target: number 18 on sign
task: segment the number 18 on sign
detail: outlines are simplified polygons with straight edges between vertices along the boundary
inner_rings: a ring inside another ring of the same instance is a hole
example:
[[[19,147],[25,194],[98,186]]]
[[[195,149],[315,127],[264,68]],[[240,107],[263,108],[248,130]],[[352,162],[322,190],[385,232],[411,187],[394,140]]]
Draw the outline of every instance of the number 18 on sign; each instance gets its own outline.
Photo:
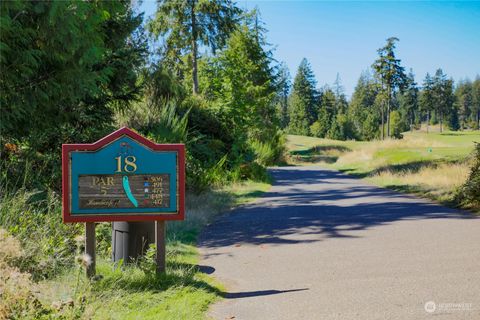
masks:
[[[185,184],[185,148],[183,144],[156,144],[127,128],[122,128],[92,144],[63,144],[62,149],[62,171],[63,221],[67,223],[72,222],[87,222],[87,236],[90,229],[94,227],[94,222],[111,221],[155,221],[163,229],[165,220],[184,220]]]

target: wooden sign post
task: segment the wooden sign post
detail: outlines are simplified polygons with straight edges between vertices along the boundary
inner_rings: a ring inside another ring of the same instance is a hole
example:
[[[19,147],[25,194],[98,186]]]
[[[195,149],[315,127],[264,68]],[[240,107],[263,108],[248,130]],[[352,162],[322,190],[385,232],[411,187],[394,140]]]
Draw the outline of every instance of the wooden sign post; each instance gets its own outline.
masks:
[[[166,268],[166,245],[165,241],[166,235],[165,221],[155,221],[155,234],[156,256],[156,264],[157,268],[156,272],[161,273],[165,272]]]
[[[92,259],[86,275],[90,277],[95,274],[95,222],[132,221],[155,221],[155,241],[157,248],[156,262],[158,272],[165,272],[165,220],[184,220],[185,186],[185,146],[181,144],[156,144],[127,128],[122,128],[92,144],[62,144],[62,175],[63,223],[86,222],[86,253]]]
[[[89,278],[94,276],[96,272],[96,254],[95,249],[96,243],[95,226],[95,222],[86,222],[85,227],[85,254],[89,256],[91,260],[86,266],[86,274]]]

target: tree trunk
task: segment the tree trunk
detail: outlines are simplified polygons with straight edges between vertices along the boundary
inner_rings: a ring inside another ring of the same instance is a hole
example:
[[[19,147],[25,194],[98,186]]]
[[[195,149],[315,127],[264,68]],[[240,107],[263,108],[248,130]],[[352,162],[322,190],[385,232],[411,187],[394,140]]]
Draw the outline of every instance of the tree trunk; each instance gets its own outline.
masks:
[[[480,107],[477,111],[477,130],[480,130]]]
[[[198,77],[197,56],[197,31],[196,27],[195,6],[195,1],[192,1],[191,8],[191,16],[192,38],[192,70],[193,90],[193,94],[198,94],[199,89],[198,88]]]
[[[389,139],[390,135],[390,107],[391,109],[390,102],[390,95],[391,97],[390,91],[391,91],[389,87],[387,90],[387,116],[387,136]]]
[[[387,116],[386,114],[387,118],[387,138],[391,137],[390,136],[390,104],[388,101],[387,106]]]
[[[426,126],[427,131],[426,131],[428,135],[429,131],[429,127],[430,115],[430,111],[427,111],[427,124],[426,122],[427,128]]]
[[[382,104],[382,117],[381,115],[382,119],[382,140],[385,140],[385,119],[384,121],[385,117],[385,108]]]
[[[440,115],[440,133],[442,133],[443,129],[443,112],[441,112]]]
[[[459,112],[460,117],[459,118],[461,127],[460,130],[463,131],[465,127],[465,113],[462,111]],[[463,110],[465,110],[464,108]]]
[[[410,131],[413,132],[414,124],[414,112],[412,109],[410,116]]]

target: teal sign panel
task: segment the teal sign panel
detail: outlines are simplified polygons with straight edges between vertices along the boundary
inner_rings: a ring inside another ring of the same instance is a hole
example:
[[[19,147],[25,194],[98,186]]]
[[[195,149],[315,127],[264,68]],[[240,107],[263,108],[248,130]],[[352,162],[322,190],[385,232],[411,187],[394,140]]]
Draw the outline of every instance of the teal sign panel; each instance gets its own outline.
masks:
[[[63,170],[64,222],[93,221],[132,221],[178,219],[183,219],[184,209],[184,187],[185,173],[184,146],[179,144],[166,145],[156,144],[140,136],[129,129],[124,127],[94,144],[63,145]]]

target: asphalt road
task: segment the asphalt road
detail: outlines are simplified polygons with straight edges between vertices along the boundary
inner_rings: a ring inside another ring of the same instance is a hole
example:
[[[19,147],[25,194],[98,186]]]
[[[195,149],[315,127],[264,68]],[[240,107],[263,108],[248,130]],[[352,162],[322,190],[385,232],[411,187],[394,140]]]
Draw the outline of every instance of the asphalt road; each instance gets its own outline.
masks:
[[[216,319],[403,319],[480,319],[480,220],[462,212],[436,205],[420,199],[372,186],[337,172],[314,167],[285,167],[271,170],[276,181],[270,191],[256,202],[228,213],[206,228],[200,239],[203,269],[208,271],[226,286],[225,299],[211,307],[210,316]]]

